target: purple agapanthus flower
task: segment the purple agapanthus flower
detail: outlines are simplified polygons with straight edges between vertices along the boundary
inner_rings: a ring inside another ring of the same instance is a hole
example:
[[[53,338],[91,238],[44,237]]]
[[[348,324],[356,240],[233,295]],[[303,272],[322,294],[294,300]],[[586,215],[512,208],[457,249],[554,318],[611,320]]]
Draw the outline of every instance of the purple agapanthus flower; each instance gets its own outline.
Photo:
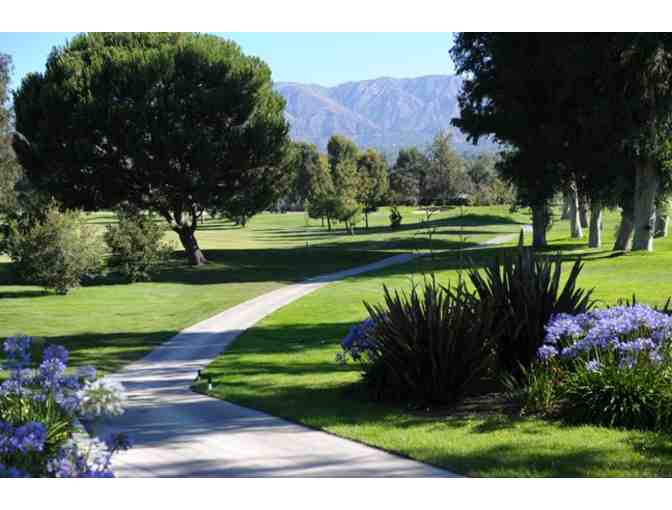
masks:
[[[48,345],[45,349],[43,353],[43,360],[47,360],[56,359],[60,361],[65,365],[67,365],[69,354],[66,348],[60,345]]]
[[[543,345],[537,350],[537,355],[538,359],[542,361],[546,361],[555,357],[558,355],[558,350],[554,346],[550,345]]]
[[[49,359],[45,359],[40,365],[38,369],[39,377],[41,385],[46,389],[55,390],[59,388],[61,380],[66,368],[65,364],[59,358],[51,358]]]
[[[25,477],[25,473],[18,469],[14,467],[8,467],[0,463],[0,478],[21,478]]]
[[[31,421],[15,429],[14,434],[11,440],[12,445],[16,451],[23,453],[34,451],[42,451],[47,437],[47,429],[41,422]]]
[[[587,371],[591,373],[595,373],[600,371],[602,367],[602,364],[597,360],[591,360],[586,363],[585,367]]]
[[[595,310],[574,316],[566,314],[559,314],[553,317],[546,326],[545,346],[539,351],[539,358],[552,355],[553,351],[545,347],[554,347],[562,359],[573,359],[579,357],[589,358],[596,352],[609,351],[621,367],[634,367],[645,355],[653,364],[662,361],[660,346],[672,340],[672,317],[657,311],[646,305],[631,305]]]
[[[341,348],[355,360],[361,359],[362,355],[371,351],[376,346],[372,337],[375,330],[375,322],[371,319],[367,319],[359,324],[352,326],[347,334],[341,342]]]
[[[30,337],[20,336],[8,337],[3,344],[3,348],[6,360],[5,363],[6,368],[11,369],[20,369],[30,365],[30,349],[31,341]]]

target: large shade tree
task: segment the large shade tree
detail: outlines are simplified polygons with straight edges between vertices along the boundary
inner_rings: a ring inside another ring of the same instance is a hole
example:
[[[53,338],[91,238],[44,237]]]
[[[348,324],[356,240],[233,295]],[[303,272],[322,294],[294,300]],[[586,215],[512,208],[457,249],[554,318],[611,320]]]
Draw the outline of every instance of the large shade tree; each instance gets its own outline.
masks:
[[[97,33],[76,36],[68,45],[54,50],[48,58],[45,72],[28,75],[15,95],[16,127],[15,150],[31,181],[52,193],[65,206],[93,210],[110,207],[123,200],[161,215],[178,235],[192,263],[206,263],[194,234],[204,211],[213,203],[220,204],[235,198],[259,181],[255,176],[261,172],[264,182],[273,182],[273,174],[285,172],[282,162],[288,145],[288,126],[283,116],[284,100],[273,91],[269,66],[257,58],[244,55],[236,44],[211,35],[176,33]]]
[[[556,172],[557,179],[543,179],[548,190],[566,186],[568,179],[591,182],[593,190],[608,180],[614,166],[607,163],[623,154],[628,155],[628,161],[615,163],[634,177],[634,192],[632,202],[633,249],[652,250],[656,204],[662,178],[658,155],[663,142],[669,137],[669,122],[672,111],[672,38],[671,34],[502,34],[478,33],[458,35],[453,52],[459,71],[468,77],[460,101],[462,117],[454,122],[474,139],[492,132],[500,142],[511,145],[534,160],[545,160],[547,164],[538,166],[539,170]],[[533,169],[522,167],[513,176],[518,177]],[[601,202],[613,197],[599,196]]]
[[[564,100],[573,92],[563,78],[564,60],[557,58],[557,50],[564,42],[558,37],[536,34],[458,33],[451,54],[459,73],[465,76],[463,89],[458,99],[461,112],[460,117],[451,121],[474,142],[491,134],[502,145],[513,148],[514,152],[502,158],[498,166],[504,178],[516,186],[519,202],[532,208],[533,224],[533,246],[540,247],[546,246],[546,230],[549,224],[549,202],[563,181],[557,159],[558,141],[562,140],[564,128],[548,110]]]

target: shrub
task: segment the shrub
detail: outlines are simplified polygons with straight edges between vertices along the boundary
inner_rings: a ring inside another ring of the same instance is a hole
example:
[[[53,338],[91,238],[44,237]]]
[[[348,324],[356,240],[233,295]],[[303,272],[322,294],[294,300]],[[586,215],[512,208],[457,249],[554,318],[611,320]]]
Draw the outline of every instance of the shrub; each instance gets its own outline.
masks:
[[[569,421],[624,428],[669,430],[672,423],[672,380],[668,370],[652,366],[643,366],[632,368],[606,363],[589,362],[578,366],[574,371],[570,372],[564,383],[563,413]]]
[[[151,276],[168,257],[172,251],[172,246],[161,241],[164,235],[164,229],[152,216],[135,211],[129,211],[120,209],[117,214],[118,220],[117,224],[108,226],[104,235],[104,239],[112,254],[110,264],[118,269],[121,274],[131,282],[150,280]]]
[[[78,287],[85,276],[97,273],[101,267],[102,253],[102,244],[91,227],[85,224],[80,213],[73,211],[62,213],[52,207],[46,212],[44,220],[24,229],[19,227],[15,222],[10,223],[5,249],[12,260],[19,277],[29,283],[34,283],[55,291],[60,294],[66,294],[70,289]]]
[[[391,228],[396,229],[400,227],[403,219],[398,207],[392,206],[390,210],[389,219]]]
[[[423,404],[451,403],[458,400],[486,374],[491,359],[490,340],[494,318],[488,309],[460,283],[454,288],[441,287],[433,279],[425,281],[421,292],[414,286],[409,294],[396,291],[392,293],[384,286],[384,305],[365,305],[370,315],[370,321],[358,326],[344,341],[344,354],[361,363],[364,378],[374,398],[417,402]]]
[[[95,439],[82,448],[83,440],[73,441],[77,431],[76,417],[93,418],[120,414],[123,410],[120,405],[124,402],[123,388],[104,379],[92,382],[96,371],[90,368],[82,370],[72,376],[65,374],[69,351],[61,346],[48,346],[43,352],[41,363],[36,370],[28,368],[31,362],[31,339],[25,336],[6,339],[3,347],[5,358],[4,368],[8,370],[10,377],[0,385],[0,477],[112,477],[110,458],[116,451],[129,448],[131,443],[124,434],[116,434],[106,439],[105,444]]]
[[[590,298],[592,290],[586,291],[577,287],[577,280],[582,268],[580,261],[575,262],[562,289],[560,284],[561,276],[561,262],[558,256],[555,260],[536,259],[530,249],[518,248],[514,255],[503,259],[497,258],[481,272],[475,269],[470,270],[468,274],[478,296],[486,308],[491,307],[497,319],[494,327],[498,331],[496,349],[498,364],[501,370],[518,378],[522,377],[521,368],[530,367],[544,338],[544,327],[552,316],[561,313],[582,313],[591,308],[593,303]]]

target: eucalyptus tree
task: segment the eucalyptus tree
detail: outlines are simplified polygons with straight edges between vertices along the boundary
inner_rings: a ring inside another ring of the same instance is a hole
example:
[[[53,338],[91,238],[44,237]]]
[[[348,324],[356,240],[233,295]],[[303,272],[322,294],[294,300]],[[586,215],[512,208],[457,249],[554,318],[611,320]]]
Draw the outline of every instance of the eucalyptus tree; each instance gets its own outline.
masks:
[[[283,116],[284,100],[273,91],[270,68],[260,59],[244,55],[236,44],[212,35],[181,33],[95,33],[79,35],[49,55],[44,73],[28,74],[15,94],[16,130],[14,148],[31,181],[54,195],[64,206],[93,210],[108,208],[123,201],[160,214],[177,234],[193,265],[207,262],[194,236],[204,211],[214,204],[221,204],[251,190],[260,174],[270,183],[287,170],[281,165],[288,146],[288,126]]]
[[[536,34],[458,33],[451,52],[458,73],[464,76],[463,88],[459,96],[460,116],[451,122],[466,133],[469,140],[475,143],[481,138],[492,135],[497,142],[513,150],[496,165],[503,177],[516,186],[519,203],[531,207],[533,219],[533,247],[546,246],[546,230],[550,223],[550,201],[564,181],[558,162],[558,140],[562,138],[562,128],[548,111],[572,93],[566,86],[558,88],[558,83],[563,84],[561,73],[565,64],[557,59],[558,49],[564,41],[557,37]]]

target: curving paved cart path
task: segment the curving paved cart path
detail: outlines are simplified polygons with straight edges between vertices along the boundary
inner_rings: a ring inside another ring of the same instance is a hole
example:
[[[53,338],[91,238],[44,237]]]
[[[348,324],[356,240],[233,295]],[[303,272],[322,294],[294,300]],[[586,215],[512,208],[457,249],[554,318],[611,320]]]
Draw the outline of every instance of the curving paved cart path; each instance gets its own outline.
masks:
[[[314,430],[261,412],[195,393],[190,388],[200,369],[208,365],[242,332],[276,310],[332,282],[355,275],[410,261],[419,254],[402,254],[363,266],[318,277],[280,288],[240,304],[184,330],[141,359],[111,376],[126,386],[129,400],[125,414],[95,427],[100,436],[112,432],[128,432],[136,443],[131,450],[116,454],[113,465],[116,476],[125,477],[158,476],[177,477],[187,476],[252,477],[270,476],[375,477],[449,477],[455,475],[447,471],[320,431]],[[514,234],[494,238],[484,243],[489,245],[507,242],[515,238]]]

